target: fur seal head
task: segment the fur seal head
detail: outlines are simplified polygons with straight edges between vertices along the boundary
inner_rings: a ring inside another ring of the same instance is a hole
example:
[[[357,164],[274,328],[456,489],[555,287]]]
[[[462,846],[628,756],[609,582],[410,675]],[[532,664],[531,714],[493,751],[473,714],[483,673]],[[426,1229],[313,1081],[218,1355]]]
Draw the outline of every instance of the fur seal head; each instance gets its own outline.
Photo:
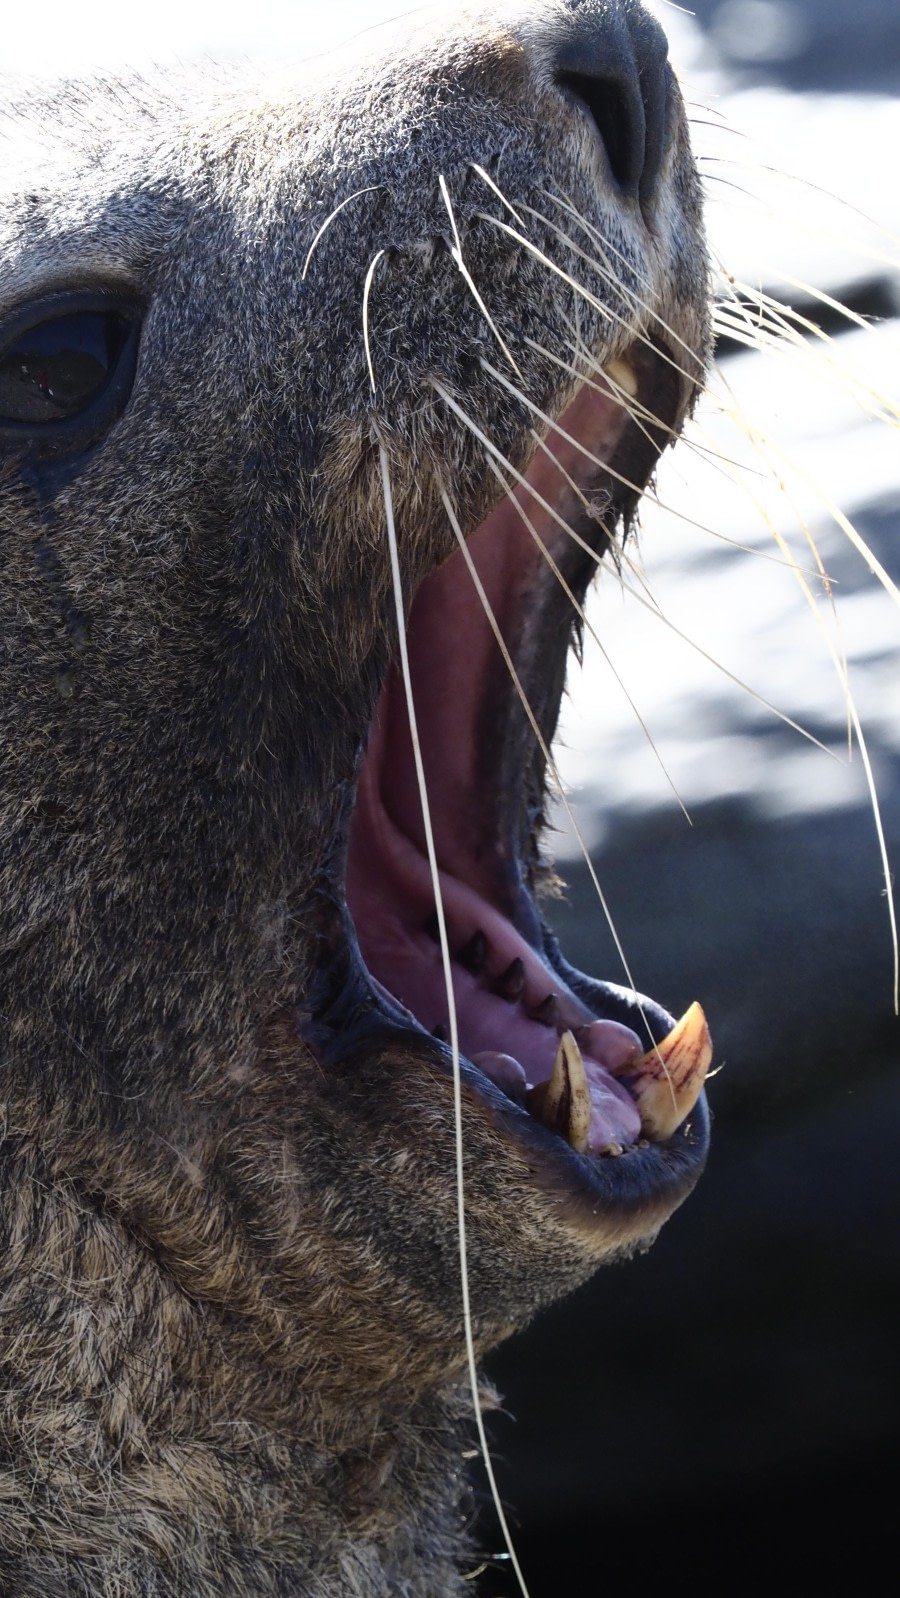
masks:
[[[371,1436],[374,1411],[413,1407],[463,1363],[450,1022],[397,648],[386,490],[409,612],[408,647],[458,1013],[468,1276],[476,1347],[487,1348],[609,1258],[648,1240],[698,1178],[707,1143],[704,1103],[648,1139],[632,1075],[673,1024],[652,1002],[570,970],[537,911],[545,780],[578,598],[692,403],[706,361],[708,284],[697,183],[662,34],[636,2],[437,11],[399,48],[277,79],[225,73],[69,89],[63,105],[19,100],[0,213],[0,533],[5,549],[2,779],[6,1090],[4,1211],[34,1217],[15,1259],[46,1337],[22,1383],[22,1448],[59,1372],[97,1400],[58,1450],[121,1461],[194,1436],[201,1388],[206,1446],[241,1422],[296,1441]],[[103,1382],[79,1366],[94,1339],[149,1356],[126,1364],[118,1420]],[[44,1300],[48,1260],[78,1257],[54,1318]],[[458,526],[531,711],[525,711],[453,528]]]

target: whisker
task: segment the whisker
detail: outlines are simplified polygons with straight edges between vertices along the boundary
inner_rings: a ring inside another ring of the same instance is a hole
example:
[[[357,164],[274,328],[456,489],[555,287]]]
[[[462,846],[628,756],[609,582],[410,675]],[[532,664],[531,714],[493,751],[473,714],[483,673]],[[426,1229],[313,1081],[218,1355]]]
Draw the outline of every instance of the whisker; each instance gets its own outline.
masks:
[[[892,875],[876,782],[869,755],[867,742],[850,685],[849,667],[844,646],[837,650],[824,625],[819,606],[798,568],[795,573],[822,634],[844,692],[847,707],[849,744],[855,734],[866,781],[880,855],[892,944],[893,968],[893,1000],[895,1013],[900,1014],[900,937]],[[865,541],[836,505],[820,493],[818,485],[801,470],[798,463],[742,418],[747,438],[763,456],[772,451],[811,488],[872,569],[879,565]],[[818,556],[815,541],[802,516],[799,523],[814,554]],[[826,583],[836,624],[840,626],[830,583]],[[889,578],[889,591],[900,603],[900,594]],[[774,525],[771,530],[778,541],[784,542]]]
[[[822,625],[818,607],[811,594],[806,594],[820,625],[845,694],[848,717],[848,738],[855,734],[865,775],[880,853],[891,934],[893,959],[894,1012],[900,1013],[900,937],[889,857],[875,780],[859,715],[850,687],[848,663],[843,645],[839,656]],[[866,542],[834,501],[822,493],[818,483],[807,474],[791,456],[742,418],[748,440],[766,457],[776,457],[807,485],[886,589],[891,597],[900,605],[900,591],[881,566]],[[801,518],[801,523],[811,549],[817,553],[814,539]],[[783,470],[778,473],[783,482]],[[832,609],[836,611],[832,595]]]
[[[448,518],[486,616],[542,755],[579,846],[627,979],[632,989],[637,993],[637,986],[588,848],[567,795],[558,767],[539,725],[516,668],[446,491],[442,489],[442,498]],[[654,1048],[670,1086],[674,1104],[675,1096],[669,1071],[654,1043]],[[652,1036],[644,1010],[639,1000],[638,1008],[648,1032]]]
[[[463,1318],[468,1375],[472,1394],[475,1422],[485,1468],[499,1524],[524,1598],[529,1596],[506,1519],[494,1472],[481,1409],[469,1289],[463,1153],[460,1048],[450,949],[430,808],[418,730],[407,644],[406,620],[393,506],[389,461],[385,446],[376,428],[389,549],[401,671],[404,687],[429,868],[434,892],[437,927],[448,1007],[449,1035],[452,1063],[458,1235]]]
[[[777,480],[782,494],[787,502],[817,566],[817,575],[829,597],[835,622],[839,626],[834,591],[834,581],[826,571],[814,536],[805,517],[800,511],[788,489],[783,472],[776,473],[773,462],[767,452],[768,441],[762,430],[755,426],[745,414],[724,374],[719,372],[719,380],[731,403],[730,418],[760,460],[762,478],[768,481]],[[789,553],[789,547],[786,537],[756,496],[752,496],[752,502],[778,547]],[[842,649],[839,673],[844,684],[848,682],[848,668],[846,654]],[[796,562],[791,561],[798,577],[802,570]],[[819,609],[816,605],[816,614],[821,624]],[[848,743],[849,739],[849,720],[848,716]]]
[[[609,309],[582,284],[529,240],[524,234],[518,232],[500,219],[479,211],[476,216],[481,220],[501,230],[535,257],[538,261],[562,280],[588,303],[609,323],[615,320]]]
[[[689,383],[696,381],[694,374],[681,365],[668,349],[662,348],[651,339],[645,328],[635,326],[631,321],[596,300],[584,286],[564,272],[545,254],[523,236],[518,236],[504,224],[494,219],[498,226],[503,227],[534,253],[546,265],[559,272],[584,299],[602,311],[607,321],[614,323],[628,333],[630,340],[644,345]],[[550,228],[566,246],[582,259],[607,283],[627,299],[635,311],[640,311],[654,322],[696,361],[696,353],[658,314],[653,308],[634,291],[628,289],[617,277],[610,264],[590,256],[561,229],[533,207],[523,207],[527,212]],[[624,255],[614,250],[624,263],[628,264]],[[482,212],[478,214],[489,220]]]
[[[504,355],[515,372],[522,377],[520,369],[489,311],[463,259],[462,248],[454,212],[446,181],[443,175],[439,175],[439,186],[449,216],[455,242],[451,250],[451,255]]]
[[[644,719],[592,623],[547,546],[522,505],[504,479],[495,462],[488,457],[487,464],[523,522],[549,568],[567,597],[578,619],[595,642],[634,715],[686,820],[692,825],[691,817],[666,767],[665,763]]]
[[[642,417],[653,427],[665,433],[672,443],[678,443],[733,482],[737,481],[736,473],[748,476],[752,471],[745,463],[729,456],[713,443],[703,444],[686,430],[678,431],[626,393],[582,343],[569,345],[571,352],[580,358],[603,380],[602,384],[595,382],[580,370],[530,338],[524,341],[549,361],[567,371],[603,396],[612,388],[617,399],[647,440],[656,446],[656,441],[642,424]],[[644,488],[642,497],[686,523],[743,552],[779,565],[786,563],[752,545],[744,544],[666,504],[652,490]],[[697,424],[696,418],[690,418],[685,425],[707,439],[711,436]],[[820,565],[810,576],[827,576]],[[759,476],[766,479],[769,473],[760,471]],[[787,564],[793,566],[795,562],[792,556]],[[622,479],[626,486],[635,486]]]
[[[877,558],[871,548],[846,515],[834,501],[788,451],[753,427],[738,407],[735,418],[743,428],[748,438],[756,437],[764,442],[767,449],[791,472],[810,489],[814,496],[864,560],[868,568],[895,603],[900,607],[900,588]]]
[[[798,329],[803,327],[811,335],[836,348],[836,341],[812,321],[748,284],[739,284],[719,265],[720,275],[732,302],[731,311],[740,318],[740,326],[731,320],[721,301],[714,308],[713,323],[752,348],[758,348],[765,343],[781,348],[787,343],[804,353],[809,346]],[[623,262],[627,259],[610,240],[606,240],[578,211],[571,202],[549,190],[543,190],[547,197],[564,209],[604,253],[609,250]],[[779,273],[780,278],[862,328],[869,327],[865,319],[822,291]],[[653,318],[669,337],[678,341],[686,350],[690,348],[658,314],[632,291],[627,291],[631,302]],[[738,297],[738,291],[754,301],[760,308],[760,320],[752,318],[747,307]],[[862,385],[878,404],[893,410],[891,402]],[[839,381],[846,387],[847,367],[841,363]],[[532,209],[532,214],[549,225],[554,226],[539,212]],[[562,235],[573,248],[577,248],[567,235]]]
[[[672,441],[680,436],[676,430],[653,412],[626,389],[590,352],[581,338],[579,330],[574,330],[573,341],[568,346],[571,354],[582,360],[602,381],[602,385],[588,378],[586,374],[527,335],[524,342],[542,356],[586,383],[598,393],[607,395],[611,392],[648,440],[657,448],[657,442],[648,431],[645,423],[660,430]]]
[[[836,340],[816,323],[791,306],[786,306],[774,297],[755,285],[742,281],[723,271],[719,268],[732,294],[748,297],[761,307],[769,309],[776,318],[779,326],[794,335],[800,327],[809,335],[830,345],[836,345]],[[779,280],[800,290],[808,297],[826,306],[862,330],[869,330],[871,325],[867,319],[830,295],[797,279],[788,278],[779,272]]]
[[[314,252],[325,233],[342,210],[355,199],[365,194],[381,190],[385,186],[380,184],[365,187],[348,196],[336,206],[317,231],[308,250],[301,273],[301,280],[305,279]]]
[[[494,180],[482,166],[473,162],[471,167],[476,173],[494,193],[501,203],[523,229],[526,225],[524,220]]]
[[[750,175],[797,187],[819,196],[877,230],[878,234],[896,244],[900,244],[900,238],[890,229],[842,195],[813,180],[768,163],[746,157],[713,154],[707,151],[698,157],[699,161],[735,167]],[[900,264],[897,257],[838,232],[836,226],[815,225],[794,211],[788,216],[768,199],[764,201],[759,192],[734,183],[730,185],[748,196],[756,213],[788,228],[790,236],[795,237],[801,232],[807,237],[833,242],[837,240],[857,257],[896,269]],[[726,123],[719,130],[735,135],[749,147],[753,145],[753,136]]]
[[[482,357],[480,364],[489,374],[546,424],[548,428],[573,446],[593,464],[597,466],[638,496],[646,492],[638,485],[615,470],[551,418],[505,378],[502,374]],[[650,500],[671,515],[700,531],[730,543],[734,542],[675,507],[666,505],[653,493],[649,493]],[[791,559],[786,562],[749,546],[737,545],[746,552],[777,564],[794,566],[795,562]],[[557,465],[570,482],[585,504],[584,496],[557,461]],[[815,572],[809,576],[825,576],[824,572]],[[576,536],[570,528],[570,536]]]
[[[777,544],[785,553],[786,558],[765,557],[790,570],[799,580],[813,607],[817,623],[825,637],[828,648],[840,670],[837,654],[824,626],[818,606],[806,579],[810,577],[822,580],[827,590],[831,595],[831,581],[824,569],[814,541],[806,528],[807,538],[818,564],[813,574],[800,567],[783,536],[767,516],[763,507],[758,507]],[[634,598],[640,597],[626,586],[621,576],[621,567],[625,565],[642,585],[652,607],[669,626],[673,626],[664,615],[646,580],[635,563],[629,559],[621,547],[612,545],[616,557],[623,594],[631,593]],[[546,441],[533,429],[532,436],[540,448],[545,451],[589,513],[591,508],[585,496],[575,481],[552,454]],[[711,663],[727,675],[732,676],[721,663],[701,649],[688,635],[679,634],[685,641]],[[781,716],[780,712],[739,679],[732,677],[733,681],[775,714]],[[849,695],[846,658],[844,654],[842,679]],[[674,513],[672,508],[655,499],[656,504],[668,515]],[[834,753],[807,732],[808,737],[828,754]],[[752,555],[761,555],[765,552],[743,546],[737,546]],[[793,727],[802,732],[802,727],[782,716]],[[832,608],[837,622],[837,615],[832,596]],[[578,536],[572,531],[573,539]],[[706,530],[696,524],[701,531]]]
[[[730,385],[720,371],[719,380],[730,399],[732,418],[761,461],[762,475],[770,481],[773,477],[779,482],[782,492],[791,508],[816,563],[819,575],[829,596],[836,627],[840,629],[832,582],[825,571],[815,540],[805,518],[799,511],[788,489],[783,470],[776,469],[771,453],[770,442],[759,428],[752,424],[737,401]],[[840,660],[833,654],[834,662],[845,693],[848,709],[847,731],[848,751],[852,753],[853,715],[846,650],[841,643]],[[757,499],[757,508],[779,548],[787,550],[787,543],[779,529]],[[815,610],[817,622],[824,634],[829,650],[834,653],[816,605]],[[796,470],[796,463],[789,457],[784,457],[790,469]],[[798,565],[795,570],[799,578],[800,569]]]
[[[639,604],[653,615],[686,644],[760,705],[832,759],[838,758],[830,748],[808,730],[774,705],[703,648],[688,634],[681,629],[666,615],[639,569],[625,557],[625,563],[645,592],[641,594],[634,587],[624,584],[625,591]]]
[[[893,962],[893,1003],[895,1015],[900,1016],[900,937],[893,886],[893,878],[875,779],[868,752],[867,744],[855,703],[851,700],[850,705],[854,728],[867,783],[880,854],[892,942]]]
[[[436,379],[431,379],[431,386],[471,432],[562,529],[599,567],[602,557],[565,520],[560,514],[511,463],[449,394]],[[692,648],[756,701],[780,720],[832,758],[836,758],[833,752],[807,729],[780,710],[707,652],[669,619],[656,602],[642,599],[639,594],[634,593],[635,599],[647,608]],[[631,570],[639,582],[643,582],[641,575],[620,545],[618,559]]]
[[[802,567],[785,541],[780,537],[761,503],[753,498],[763,520],[784,552],[784,558],[752,545],[744,544],[689,516],[648,488],[644,490],[643,501],[654,505],[668,517],[672,517],[745,555],[822,582],[829,589],[834,583],[819,559],[815,571]],[[747,492],[739,463],[731,463],[725,455],[713,460],[712,452],[698,447],[698,454],[705,465],[712,466],[724,475],[729,482]],[[585,495],[557,458],[553,456],[554,463],[589,514],[591,507]],[[533,429],[532,436],[540,447],[552,456],[545,440]],[[689,447],[691,440],[683,440]]]
[[[363,333],[365,352],[372,395],[376,393],[376,384],[370,344],[368,313],[370,292],[375,271],[380,260],[386,253],[386,249],[380,249],[375,255],[370,263],[365,279],[363,295]]]
[[[900,405],[888,395],[879,392],[858,373],[839,347],[838,340],[812,321],[749,284],[727,279],[726,284],[730,298],[728,303],[720,301],[714,318],[728,334],[753,347],[764,347],[783,355],[791,353],[818,375],[826,376],[843,394],[850,388],[859,404],[875,419],[896,427],[900,421]],[[839,312],[862,331],[870,331],[870,323],[831,297],[809,290],[810,294],[831,309]],[[755,333],[759,325],[746,302],[749,298],[757,303],[767,315],[763,325],[766,335]],[[812,337],[827,348],[828,354],[810,349],[809,340],[798,330],[804,327]],[[807,286],[796,280],[795,286],[807,293]]]
[[[602,261],[590,256],[566,233],[536,208],[524,207],[533,217],[552,229],[561,240],[629,300],[635,310],[639,310],[656,324],[674,344],[679,345],[695,363],[698,354],[654,308],[634,290],[627,288],[618,278],[605,252],[610,251],[625,268],[631,265],[623,252],[591,226],[571,202],[549,190],[543,189],[542,193],[568,213],[604,254]],[[693,375],[669,355],[668,361],[680,375],[693,382]],[[663,354],[644,332],[635,336],[658,354]],[[624,318],[614,317],[624,327],[630,329],[630,325]]]
[[[631,338],[643,343],[688,381],[694,382],[693,375],[680,366],[668,352],[660,349],[649,339],[645,331],[638,329],[599,300],[582,284],[568,273],[522,233],[518,233],[498,218],[478,211],[478,218],[501,228],[537,258],[539,262],[559,276],[608,321],[616,323],[629,333]],[[604,264],[584,251],[548,218],[531,206],[522,204],[522,210],[541,221],[559,236],[573,252],[580,257],[608,283],[627,298],[635,309],[639,309],[654,320],[696,360],[696,352],[665,323],[650,306],[618,280],[608,263]],[[480,166],[472,162],[472,167],[484,180],[523,229],[526,225],[517,211],[498,186]],[[548,191],[543,191],[551,198],[556,198]]]

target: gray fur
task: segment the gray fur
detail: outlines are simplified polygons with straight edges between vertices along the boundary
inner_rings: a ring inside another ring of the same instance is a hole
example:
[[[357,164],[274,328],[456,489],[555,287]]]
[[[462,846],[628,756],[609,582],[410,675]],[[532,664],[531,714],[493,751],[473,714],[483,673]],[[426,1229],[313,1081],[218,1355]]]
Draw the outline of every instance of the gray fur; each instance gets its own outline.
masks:
[[[449,1078],[425,1058],[389,1045],[324,1071],[296,1033],[320,940],[322,873],[392,644],[389,574],[373,417],[389,445],[406,586],[451,550],[439,490],[449,485],[470,529],[494,496],[477,449],[434,398],[437,375],[519,464],[531,449],[520,413],[471,358],[497,349],[451,258],[438,173],[448,180],[469,266],[504,324],[546,340],[574,307],[570,289],[475,214],[502,210],[469,166],[481,161],[515,200],[557,182],[622,254],[621,272],[701,359],[707,290],[696,183],[682,123],[669,158],[652,238],[599,183],[590,143],[545,82],[546,38],[567,14],[562,5],[532,10],[516,30],[501,18],[431,15],[405,51],[279,78],[215,71],[158,81],[98,82],[7,101],[0,210],[0,312],[67,283],[120,282],[149,300],[137,385],[130,406],[80,474],[45,498],[7,461],[0,465],[0,536],[4,551],[1,805],[2,1106],[0,1159],[0,1589],[19,1598],[279,1595],[430,1598],[464,1591],[468,1396],[463,1371]],[[478,1348],[485,1350],[611,1257],[655,1232],[664,1212],[584,1230],[467,1089],[464,1106],[471,1288]],[[541,405],[559,414],[572,386],[557,368],[533,358],[523,376]],[[581,301],[581,334],[603,360],[633,336]],[[379,249],[371,301],[374,401],[361,337],[363,279]],[[364,188],[321,236],[304,281],[300,271],[316,231],[343,199]],[[626,295],[595,282],[611,310],[633,320]],[[537,225],[532,232],[561,261],[567,253]]]

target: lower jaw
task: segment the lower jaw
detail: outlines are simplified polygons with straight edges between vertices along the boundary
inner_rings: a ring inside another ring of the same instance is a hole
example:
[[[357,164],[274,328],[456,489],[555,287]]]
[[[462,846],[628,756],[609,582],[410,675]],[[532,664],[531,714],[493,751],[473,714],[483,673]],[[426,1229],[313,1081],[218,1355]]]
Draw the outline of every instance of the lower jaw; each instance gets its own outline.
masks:
[[[524,1105],[531,1090],[550,1079],[562,1034],[573,1033],[585,1064],[592,1106],[590,1130],[583,1152],[596,1154],[634,1144],[641,1137],[641,1117],[628,1091],[613,1075],[642,1051],[641,1039],[630,1025],[598,1017],[511,923],[469,886],[443,871],[439,878],[449,951],[454,955],[451,970],[453,1006],[461,1050],[469,1060],[517,1103]],[[348,901],[357,927],[361,952],[371,976],[422,1028],[444,1042],[452,1035],[451,1009],[435,911],[433,883],[427,861],[380,809],[374,812],[361,794],[348,872]],[[403,881],[403,899],[392,902],[391,885]],[[371,860],[378,857],[386,867],[381,875],[372,872]],[[370,830],[377,825],[377,856]],[[365,871],[357,864],[360,854],[369,862]]]

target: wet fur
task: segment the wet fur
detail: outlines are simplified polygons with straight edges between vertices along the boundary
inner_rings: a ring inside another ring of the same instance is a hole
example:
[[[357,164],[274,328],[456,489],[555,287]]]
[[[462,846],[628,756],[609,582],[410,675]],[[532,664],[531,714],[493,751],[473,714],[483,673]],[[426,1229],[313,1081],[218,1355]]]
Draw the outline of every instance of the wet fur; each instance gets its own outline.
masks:
[[[519,465],[529,449],[522,413],[476,366],[497,351],[451,258],[437,174],[446,175],[470,267],[505,327],[547,343],[573,295],[528,255],[472,218],[498,207],[468,164],[480,160],[515,198],[557,181],[632,262],[632,278],[700,356],[707,290],[694,172],[681,126],[651,254],[598,192],[584,139],[544,92],[544,57],[556,14],[545,6],[521,28],[432,18],[407,50],[306,80],[254,81],[225,74],[69,89],[63,99],[8,102],[10,155],[0,216],[0,311],[66,283],[119,280],[149,299],[139,375],[130,408],[81,472],[48,488],[9,459],[0,468],[0,535],[4,550],[2,738],[2,1103],[0,1171],[0,1589],[21,1598],[81,1595],[447,1595],[464,1587],[468,1392],[463,1371],[449,1078],[417,1048],[386,1042],[325,1071],[297,1036],[329,918],[331,849],[392,643],[389,574],[372,415],[388,441],[406,588],[452,547],[439,492],[449,486],[469,529],[496,495],[473,441],[440,408],[429,382],[436,373]],[[467,1092],[464,1105],[470,1272],[477,1347],[489,1347],[609,1258],[653,1234],[663,1215],[586,1234]],[[527,390],[557,414],[567,395],[559,369],[529,358]],[[581,336],[604,359],[628,339],[581,301]],[[362,280],[380,248],[371,297],[374,403],[361,342]],[[367,186],[320,239],[304,281],[299,270],[318,227],[345,196]]]

